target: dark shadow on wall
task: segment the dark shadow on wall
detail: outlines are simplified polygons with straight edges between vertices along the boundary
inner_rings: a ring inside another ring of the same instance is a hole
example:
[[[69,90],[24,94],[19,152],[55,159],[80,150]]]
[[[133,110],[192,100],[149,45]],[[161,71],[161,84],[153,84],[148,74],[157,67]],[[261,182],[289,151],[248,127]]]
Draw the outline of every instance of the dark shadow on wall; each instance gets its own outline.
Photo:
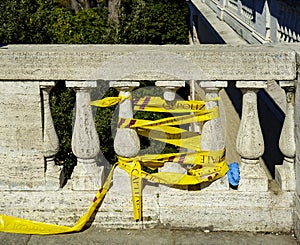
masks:
[[[290,31],[288,32],[294,32],[295,34],[299,34],[300,32],[300,1],[294,0],[272,0],[270,6],[270,11],[272,16],[277,19],[278,25],[284,27]]]
[[[280,109],[273,101],[271,97],[263,90],[258,91],[258,114],[260,119],[260,123],[265,144],[265,149],[264,153],[262,157],[270,172],[273,178],[275,177],[275,165],[281,165],[283,161],[283,156],[279,148],[279,140],[284,119],[284,113]]]
[[[249,8],[253,9],[253,11],[258,13],[262,14],[264,7],[265,4],[267,0],[241,0],[242,5],[247,6]]]

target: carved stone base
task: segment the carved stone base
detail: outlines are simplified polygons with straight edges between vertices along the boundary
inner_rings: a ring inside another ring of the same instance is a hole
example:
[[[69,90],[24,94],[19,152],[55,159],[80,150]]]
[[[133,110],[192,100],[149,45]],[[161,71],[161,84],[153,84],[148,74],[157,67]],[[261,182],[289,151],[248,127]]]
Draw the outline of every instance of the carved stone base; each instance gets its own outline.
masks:
[[[125,170],[121,169],[117,166],[114,171],[113,178],[113,183],[110,189],[110,191],[114,192],[125,193],[131,193],[131,188],[130,177],[128,173]]]
[[[243,160],[240,166],[240,181],[238,189],[240,191],[260,192],[264,192],[268,191],[268,179],[267,175],[258,160]]]
[[[295,172],[294,161],[289,161],[286,159],[284,159],[283,165],[279,165],[275,166],[275,179],[277,183],[278,183],[282,191],[294,191],[296,187],[295,178]]]
[[[71,188],[74,190],[97,190],[102,186],[104,179],[104,166],[98,167],[93,159],[78,159],[77,165],[74,169],[71,179]]]

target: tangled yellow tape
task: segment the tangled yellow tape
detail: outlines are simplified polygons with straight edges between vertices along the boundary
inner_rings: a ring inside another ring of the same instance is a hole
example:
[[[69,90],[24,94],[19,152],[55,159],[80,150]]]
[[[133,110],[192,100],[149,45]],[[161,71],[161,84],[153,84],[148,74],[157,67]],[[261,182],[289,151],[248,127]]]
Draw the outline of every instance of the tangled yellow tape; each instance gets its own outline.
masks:
[[[138,133],[143,136],[184,148],[197,151],[193,153],[188,152],[177,154],[144,155],[131,158],[118,157],[118,166],[126,171],[131,177],[132,196],[134,212],[134,219],[138,221],[142,220],[141,207],[142,203],[141,182],[143,178],[163,184],[172,185],[194,185],[203,182],[210,182],[222,177],[227,173],[228,167],[225,161],[225,150],[205,152],[201,151],[200,146],[200,136],[198,133],[190,132],[181,128],[173,127],[179,125],[190,123],[210,120],[218,117],[218,107],[206,110],[204,101],[181,101],[167,102],[159,97],[148,97],[134,99],[133,104],[135,110],[158,112],[181,113],[192,112],[193,114],[166,118],[153,121],[129,118],[119,118],[118,128],[129,128],[136,129]],[[175,162],[181,164],[192,164],[195,166],[189,170],[187,174],[161,172],[151,173],[142,170],[141,165],[150,168],[152,171],[162,167],[165,162]],[[101,100],[95,103],[102,104]],[[107,100],[113,101],[113,98]]]
[[[177,101],[170,104],[157,97],[146,97],[134,100],[134,109],[139,110],[159,112],[171,112],[175,113],[192,112],[195,114],[167,118],[154,121],[131,119],[119,119],[118,128],[135,128],[139,134],[151,138],[185,148],[193,150],[197,152],[188,152],[137,156],[133,158],[118,157],[118,161],[113,167],[108,177],[103,186],[96,194],[93,201],[88,210],[78,221],[73,227],[63,226],[33,221],[5,215],[0,215],[0,231],[5,232],[28,234],[38,234],[42,235],[66,233],[80,231],[87,223],[100,204],[109,189],[115,167],[118,166],[127,172],[131,177],[132,197],[134,212],[134,219],[138,221],[142,220],[142,178],[159,183],[176,186],[177,185],[193,185],[205,182],[210,182],[222,177],[227,173],[228,167],[225,161],[225,150],[215,151],[201,151],[199,146],[200,140],[200,135],[174,126],[189,123],[210,120],[218,117],[218,111],[216,107],[210,110],[205,110],[205,102],[201,101]],[[158,172],[150,173],[143,170],[141,166],[151,169],[152,171],[162,167],[165,162],[172,162],[182,164],[192,164],[195,166],[189,170],[187,174],[164,172]],[[102,100],[91,102],[91,105],[104,107],[114,105],[121,102],[129,97],[120,96],[106,98]]]

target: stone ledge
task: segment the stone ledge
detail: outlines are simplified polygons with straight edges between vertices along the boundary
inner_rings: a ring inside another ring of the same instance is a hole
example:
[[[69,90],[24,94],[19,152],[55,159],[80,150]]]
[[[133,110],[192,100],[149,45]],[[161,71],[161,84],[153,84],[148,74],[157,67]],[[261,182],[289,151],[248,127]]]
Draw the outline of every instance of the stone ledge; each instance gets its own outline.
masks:
[[[296,53],[289,46],[251,45],[232,46],[228,45],[154,45],[8,45],[0,49],[0,56],[2,63],[0,70],[0,80],[70,80],[74,81],[87,80],[201,80],[282,80],[293,80],[296,76]]]
[[[294,192],[261,192],[257,193],[234,191],[235,190],[225,191],[206,192],[198,191],[189,191],[171,189],[162,193],[146,191],[143,196],[143,214],[144,220],[143,224],[136,223],[133,219],[133,210],[131,200],[131,193],[127,192],[113,192],[109,191],[97,213],[93,224],[94,226],[115,228],[166,227],[189,228],[199,228],[210,227],[216,231],[290,231],[293,226]],[[13,215],[29,219],[71,226],[77,221],[80,216],[84,214],[92,200],[95,193],[90,191],[75,191],[71,192],[62,190],[57,192],[31,192],[21,191],[17,192],[5,191],[1,192],[0,212],[7,215]]]

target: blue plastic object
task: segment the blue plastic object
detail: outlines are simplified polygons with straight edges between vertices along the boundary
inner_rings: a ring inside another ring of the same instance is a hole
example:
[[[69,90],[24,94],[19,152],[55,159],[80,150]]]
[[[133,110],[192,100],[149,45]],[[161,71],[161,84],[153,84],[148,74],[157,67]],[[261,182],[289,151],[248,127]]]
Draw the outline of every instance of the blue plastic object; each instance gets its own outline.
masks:
[[[230,184],[231,185],[235,187],[239,185],[240,176],[240,172],[238,163],[236,162],[232,162],[234,163],[228,164],[229,169],[227,173],[228,179],[228,180]]]

